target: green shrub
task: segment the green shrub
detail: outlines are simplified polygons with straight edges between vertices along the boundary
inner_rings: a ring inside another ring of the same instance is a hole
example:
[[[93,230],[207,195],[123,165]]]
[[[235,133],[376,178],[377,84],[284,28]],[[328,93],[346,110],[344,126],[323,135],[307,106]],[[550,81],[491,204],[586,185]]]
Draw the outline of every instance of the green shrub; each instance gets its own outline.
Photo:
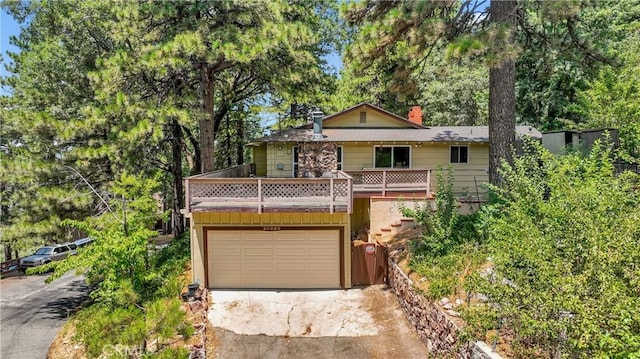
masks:
[[[404,216],[412,218],[425,229],[425,234],[411,242],[412,257],[419,261],[424,257],[430,258],[444,255],[456,250],[461,244],[477,239],[475,225],[476,215],[458,215],[458,201],[453,193],[454,177],[450,167],[445,175],[441,168],[437,174],[437,191],[435,197],[435,212],[428,201],[423,204],[415,204],[414,209],[401,205],[401,211]]]
[[[502,202],[496,205],[498,209],[488,220],[489,246],[495,265],[493,274],[486,280],[476,282],[477,289],[488,296],[499,309],[505,324],[514,330],[514,349],[523,357],[534,351],[543,352],[545,356],[596,357],[640,357],[640,212],[640,193],[637,186],[638,177],[630,173],[616,176],[610,153],[598,145],[586,156],[576,153],[556,157],[535,144],[529,144],[529,154],[517,160],[512,167],[505,167],[503,173],[505,187],[496,190]]]

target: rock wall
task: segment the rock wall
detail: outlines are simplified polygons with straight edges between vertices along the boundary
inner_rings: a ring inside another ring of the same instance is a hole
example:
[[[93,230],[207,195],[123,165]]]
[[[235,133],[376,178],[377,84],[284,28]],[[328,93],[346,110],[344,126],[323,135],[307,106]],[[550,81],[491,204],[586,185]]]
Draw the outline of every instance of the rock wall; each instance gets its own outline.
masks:
[[[337,169],[337,151],[335,143],[323,142],[306,142],[299,145],[298,164],[298,176],[306,178],[318,178],[331,173],[331,171]]]
[[[406,316],[418,335],[429,351],[437,357],[468,359],[497,359],[501,357],[490,351],[489,347],[483,342],[458,343],[458,327],[432,302],[415,290],[411,280],[396,263],[393,255],[389,255],[388,262],[388,284],[398,300]]]

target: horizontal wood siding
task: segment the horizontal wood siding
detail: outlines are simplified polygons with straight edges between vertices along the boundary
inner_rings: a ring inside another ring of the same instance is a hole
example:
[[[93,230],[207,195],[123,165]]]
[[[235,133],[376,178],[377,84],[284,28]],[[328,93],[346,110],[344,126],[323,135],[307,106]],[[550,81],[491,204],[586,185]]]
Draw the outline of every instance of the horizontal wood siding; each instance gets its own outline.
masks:
[[[423,143],[418,146],[416,142],[396,141],[384,142],[385,145],[410,146],[412,155],[411,164],[412,168],[420,168],[437,170],[440,166],[445,169],[450,165],[454,170],[455,182],[454,191],[459,194],[466,192],[472,195],[476,193],[476,181],[478,185],[478,191],[482,193],[486,192],[481,184],[488,182],[488,178],[489,148],[487,143]],[[266,146],[266,173],[268,177],[277,178],[288,178],[292,176],[293,149],[294,143],[276,143]],[[373,158],[373,147],[381,143],[367,142],[341,142],[337,144],[343,147],[343,165],[342,170],[351,171],[374,167]],[[469,164],[450,164],[450,145],[469,145]],[[436,189],[436,177],[434,171],[432,179],[432,188]],[[277,163],[283,163],[283,170],[277,170]],[[261,176],[260,168],[256,162],[257,172]],[[282,150],[278,150],[278,146],[282,146]]]
[[[350,219],[349,214],[345,213],[291,213],[287,212],[279,213],[264,213],[260,214],[256,213],[240,212],[213,212],[209,213],[205,212],[194,212],[192,214],[194,223],[205,225],[214,225],[218,226],[223,225],[235,226],[244,225],[324,225],[331,226],[348,224]]]
[[[349,171],[350,170],[360,170],[363,168],[373,168],[373,145],[364,143],[347,143],[349,142],[343,144],[343,170]]]
[[[274,178],[292,178],[293,168],[293,147],[297,145],[294,143],[286,143],[278,142],[280,143],[267,144],[267,177]],[[277,169],[280,162],[282,165],[282,170]],[[282,149],[278,149],[280,145]]]
[[[455,179],[454,184],[454,191],[459,194],[467,191],[471,195],[475,194],[476,190],[476,181],[478,185],[478,191],[482,193],[487,192],[482,188],[481,184],[488,182],[488,176],[487,172],[489,160],[489,148],[488,144],[480,143],[482,144],[474,143],[468,144],[469,148],[469,163],[465,164],[450,164],[450,145],[468,145],[464,144],[442,143],[444,144],[425,144],[421,147],[412,147],[412,153],[413,157],[412,167],[417,168],[429,168],[435,170],[432,174],[432,189],[437,191],[437,169],[440,167],[446,170],[449,165],[452,167]]]
[[[267,155],[266,144],[263,144],[259,147],[254,147],[253,149],[255,168],[257,176],[267,176]]]
[[[336,128],[347,127],[351,128],[355,127],[370,128],[410,128],[411,126],[374,110],[367,109],[357,110],[356,110],[334,118],[327,121],[324,127],[329,128]],[[360,123],[360,112],[366,112],[366,123]]]

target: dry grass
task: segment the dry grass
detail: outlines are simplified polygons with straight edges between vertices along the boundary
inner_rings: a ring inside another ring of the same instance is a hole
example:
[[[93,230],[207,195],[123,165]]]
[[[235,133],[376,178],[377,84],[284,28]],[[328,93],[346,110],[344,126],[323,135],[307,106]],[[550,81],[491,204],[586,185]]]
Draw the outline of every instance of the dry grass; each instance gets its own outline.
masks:
[[[76,319],[72,319],[65,324],[61,330],[59,330],[50,347],[49,348],[46,358],[49,359],[83,359],[87,358],[85,348],[81,343],[77,343],[73,340],[76,330]]]

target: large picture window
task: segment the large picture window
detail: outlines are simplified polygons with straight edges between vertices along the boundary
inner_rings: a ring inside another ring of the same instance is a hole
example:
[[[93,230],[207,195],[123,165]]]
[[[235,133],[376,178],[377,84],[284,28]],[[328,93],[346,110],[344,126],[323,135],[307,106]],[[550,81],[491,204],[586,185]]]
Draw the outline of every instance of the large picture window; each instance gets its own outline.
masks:
[[[450,149],[450,163],[464,163],[464,164],[468,163],[468,146],[451,146]]]
[[[375,160],[374,167],[379,168],[410,168],[410,146],[387,146],[385,147],[379,146],[374,148],[375,154]]]

